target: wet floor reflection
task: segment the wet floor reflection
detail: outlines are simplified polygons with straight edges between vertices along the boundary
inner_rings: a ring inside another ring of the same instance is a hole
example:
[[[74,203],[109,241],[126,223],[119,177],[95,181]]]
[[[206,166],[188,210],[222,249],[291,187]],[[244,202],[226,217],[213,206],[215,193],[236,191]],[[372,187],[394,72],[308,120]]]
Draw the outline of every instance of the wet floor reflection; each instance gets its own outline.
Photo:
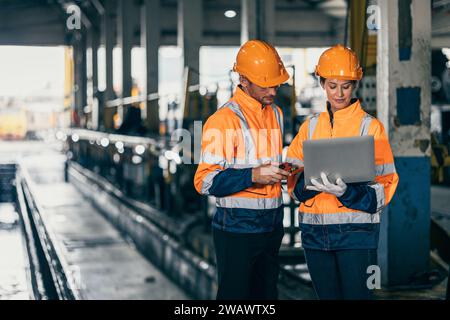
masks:
[[[29,300],[30,298],[27,286],[25,255],[24,248],[22,242],[21,230],[19,222],[19,217],[13,205],[8,203],[0,203],[0,300]]]

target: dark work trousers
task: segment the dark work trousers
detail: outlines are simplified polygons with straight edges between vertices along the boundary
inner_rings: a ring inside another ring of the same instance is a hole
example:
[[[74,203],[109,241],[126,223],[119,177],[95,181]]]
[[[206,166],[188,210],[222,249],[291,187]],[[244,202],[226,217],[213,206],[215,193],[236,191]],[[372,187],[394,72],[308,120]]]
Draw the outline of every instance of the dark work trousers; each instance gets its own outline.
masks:
[[[278,253],[284,233],[283,225],[279,225],[274,231],[266,233],[234,233],[223,231],[213,227],[213,235],[217,261],[218,281],[218,285],[217,300],[224,300],[276,299],[278,298],[277,284],[279,272],[279,266]]]
[[[367,285],[367,281],[374,272],[367,273],[368,266],[377,265],[377,254],[375,249],[354,249],[330,251],[305,249],[305,255],[308,268],[318,298],[322,300],[367,300],[372,299],[372,292]]]

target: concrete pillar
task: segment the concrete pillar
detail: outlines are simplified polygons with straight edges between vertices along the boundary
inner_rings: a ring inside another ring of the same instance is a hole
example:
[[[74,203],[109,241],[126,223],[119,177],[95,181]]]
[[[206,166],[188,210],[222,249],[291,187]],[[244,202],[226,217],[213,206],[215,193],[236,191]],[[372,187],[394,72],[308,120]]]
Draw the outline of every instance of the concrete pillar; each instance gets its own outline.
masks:
[[[160,19],[161,11],[159,1],[148,0],[144,0],[141,9],[141,46],[145,48],[146,56],[146,76],[145,95],[149,95],[158,92],[158,69],[158,51],[160,43]],[[159,130],[159,109],[158,100],[146,101],[146,126],[149,132],[158,134]]]
[[[105,1],[104,6],[105,10],[102,19],[102,31],[101,29],[102,43],[105,48],[105,69],[106,85],[104,95],[104,102],[112,100],[115,98],[113,87],[113,50],[115,41],[114,37],[115,25],[114,15],[115,9],[115,4],[113,0],[108,0],[110,1]],[[103,106],[104,110],[104,124],[105,130],[109,131],[113,129],[113,120],[114,110],[111,108],[106,108],[106,106]]]
[[[86,117],[84,113],[84,109],[87,105],[87,40],[86,33],[84,33],[81,39],[80,48],[81,53],[80,54],[80,65],[81,69],[80,80],[80,98],[81,96],[80,106],[81,114],[83,115],[82,119],[82,123],[83,127],[86,127]]]
[[[122,90],[121,95],[123,98],[131,96],[132,86],[131,61],[131,54],[133,35],[133,5],[134,5],[133,1],[127,0],[118,0],[118,44],[121,49],[122,73]],[[121,116],[122,121],[124,121],[126,110],[129,106],[124,106],[123,108],[119,108],[119,113]]]
[[[178,0],[178,46],[183,49],[184,66],[189,66],[191,73],[189,84],[199,84],[199,50],[202,42],[203,24],[203,0]]]
[[[90,90],[91,96],[90,98],[92,105],[91,104],[92,110],[92,127],[94,130],[98,130],[100,125],[103,121],[102,112],[104,107],[99,105],[97,97],[98,95],[98,50],[100,43],[100,34],[98,29],[92,28],[90,31],[90,36],[91,62],[90,64],[91,68],[90,72],[91,76],[90,86],[91,86]]]
[[[381,13],[381,22],[378,34],[377,73],[377,114],[387,130],[395,158],[396,168],[400,178],[396,194],[388,209],[382,216],[379,255],[379,261],[382,273],[382,280],[385,285],[391,286],[413,284],[415,277],[428,270],[429,257],[430,201],[430,121],[431,95],[430,88],[431,78],[431,0],[378,0]]]
[[[275,44],[275,27],[276,23],[275,16],[275,0],[265,0],[263,1],[264,5],[263,6],[264,22],[262,25],[263,38],[262,39],[273,45]]]
[[[91,45],[92,55],[92,85],[94,90],[94,94],[98,89],[98,51],[100,44],[100,35],[99,30],[93,28],[92,33]]]
[[[86,52],[87,48],[86,43],[86,34],[81,32],[76,35],[78,36],[74,45],[74,64],[75,86],[75,105],[77,116],[79,120],[79,125],[83,128],[85,125],[85,117],[83,112],[84,108],[87,104],[87,63]]]
[[[242,44],[251,39],[258,39],[266,41],[273,44],[275,40],[275,0],[241,0],[241,44]]]
[[[74,72],[73,83],[74,88],[73,91],[73,107],[72,111],[74,115],[73,114],[72,121],[72,126],[74,127],[78,127],[79,125],[79,115],[80,117],[79,110],[80,100],[79,89],[78,85],[79,85],[80,70],[78,61],[80,53],[79,52],[79,46],[77,42],[73,42],[75,43],[72,43],[73,49],[73,74]]]
[[[257,0],[241,0],[241,44],[243,44],[249,40],[258,38],[257,29],[257,21],[258,17],[257,12]]]

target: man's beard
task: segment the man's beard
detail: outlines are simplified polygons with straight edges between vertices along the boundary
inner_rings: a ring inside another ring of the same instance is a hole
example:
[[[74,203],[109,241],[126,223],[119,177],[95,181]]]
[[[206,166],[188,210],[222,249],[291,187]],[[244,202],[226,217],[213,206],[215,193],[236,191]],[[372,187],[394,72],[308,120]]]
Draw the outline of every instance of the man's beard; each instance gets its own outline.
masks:
[[[260,101],[262,105],[270,105],[274,103],[275,97],[273,96],[265,96],[260,100],[262,101]],[[268,102],[269,101],[271,102]]]

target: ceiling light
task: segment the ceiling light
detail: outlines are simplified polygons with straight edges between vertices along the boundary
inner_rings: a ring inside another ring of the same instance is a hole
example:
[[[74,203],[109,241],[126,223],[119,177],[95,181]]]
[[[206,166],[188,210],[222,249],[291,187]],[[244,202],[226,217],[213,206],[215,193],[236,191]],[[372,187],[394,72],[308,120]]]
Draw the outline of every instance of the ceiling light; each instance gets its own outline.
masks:
[[[229,18],[233,18],[237,15],[236,11],[232,10],[228,10],[224,12],[225,17]]]

